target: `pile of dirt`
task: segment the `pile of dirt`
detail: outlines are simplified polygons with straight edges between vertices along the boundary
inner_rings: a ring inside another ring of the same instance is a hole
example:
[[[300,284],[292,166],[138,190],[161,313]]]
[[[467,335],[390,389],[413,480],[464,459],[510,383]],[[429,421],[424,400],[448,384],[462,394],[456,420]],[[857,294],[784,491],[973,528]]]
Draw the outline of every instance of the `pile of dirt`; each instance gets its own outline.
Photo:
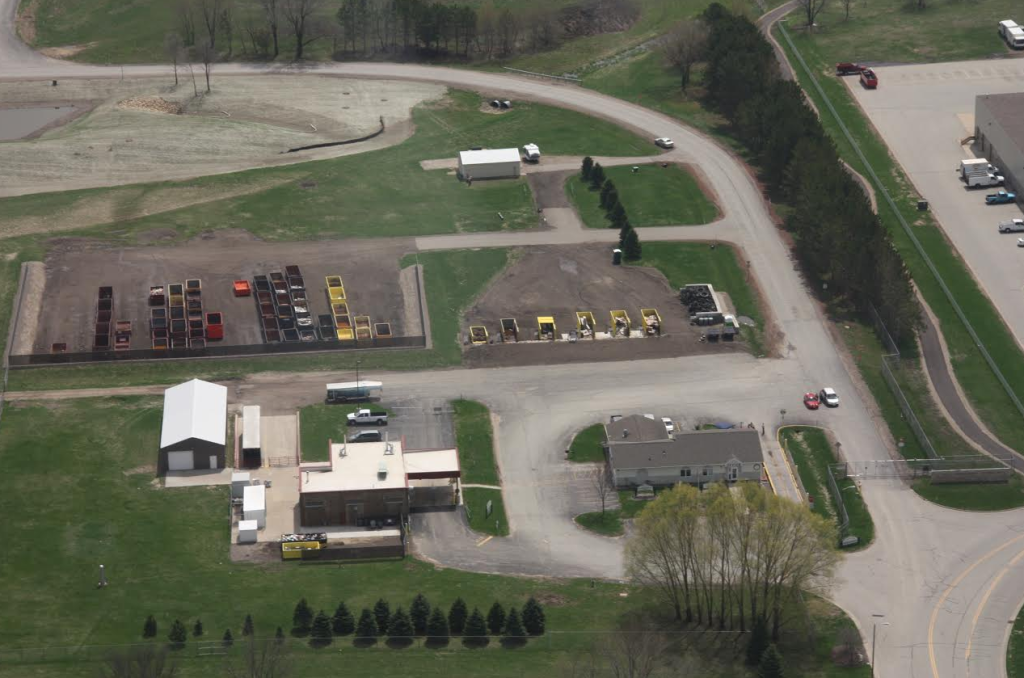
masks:
[[[159,97],[148,97],[140,96],[138,97],[132,97],[118,102],[117,107],[122,109],[146,111],[150,112],[168,114],[178,115],[182,113],[182,106],[175,102],[171,102]]]

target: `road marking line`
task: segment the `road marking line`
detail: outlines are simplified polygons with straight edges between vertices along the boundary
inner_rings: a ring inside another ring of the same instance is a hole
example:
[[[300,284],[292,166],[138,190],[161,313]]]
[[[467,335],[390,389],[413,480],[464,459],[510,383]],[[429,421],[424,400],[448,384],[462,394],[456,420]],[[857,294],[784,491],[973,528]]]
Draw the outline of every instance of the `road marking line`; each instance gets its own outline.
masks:
[[[1019,554],[1012,559],[1009,564],[1004,567],[994,579],[981,600],[973,618],[964,657],[965,661],[969,660],[971,653],[975,628],[983,610],[995,588],[1007,572],[1019,562],[1024,556],[1024,549]],[[970,676],[969,662],[966,667],[967,675]]]
[[[992,550],[977,560],[953,580],[940,597],[930,616],[928,631],[928,652],[933,678],[939,678],[939,673],[935,656],[934,641],[934,630],[939,610],[958,584],[973,571],[976,567],[1010,546],[1024,539],[1024,534],[1015,538]]]
[[[494,536],[489,536],[479,541],[475,546],[480,547],[484,545],[494,538],[492,537]]]

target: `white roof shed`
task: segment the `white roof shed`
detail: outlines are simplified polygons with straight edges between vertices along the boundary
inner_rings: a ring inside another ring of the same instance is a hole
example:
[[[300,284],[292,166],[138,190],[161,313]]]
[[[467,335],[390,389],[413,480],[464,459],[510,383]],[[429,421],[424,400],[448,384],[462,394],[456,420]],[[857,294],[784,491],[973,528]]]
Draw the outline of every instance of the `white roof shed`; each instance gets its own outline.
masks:
[[[521,166],[521,158],[519,150],[515,148],[506,148],[502,149],[490,149],[474,151],[462,151],[459,155],[459,174],[465,179],[481,179],[514,178],[520,176]]]
[[[486,165],[494,163],[519,163],[521,159],[518,149],[514,148],[505,148],[503,149],[489,149],[474,151],[462,151],[459,155],[459,159],[460,165],[467,167],[477,165]]]
[[[261,410],[260,406],[244,406],[242,410],[243,422],[242,449],[246,450],[251,449],[257,450],[261,448],[260,434],[261,426]]]
[[[165,390],[160,447],[165,448],[193,438],[224,446],[226,440],[227,408],[227,387],[195,379]]]

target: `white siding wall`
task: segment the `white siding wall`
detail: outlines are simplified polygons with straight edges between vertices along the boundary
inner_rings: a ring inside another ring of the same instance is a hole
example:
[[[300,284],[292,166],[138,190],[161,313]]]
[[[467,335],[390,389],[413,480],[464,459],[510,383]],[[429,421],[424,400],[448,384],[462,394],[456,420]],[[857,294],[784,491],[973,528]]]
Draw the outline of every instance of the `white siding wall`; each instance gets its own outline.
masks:
[[[710,466],[710,475],[703,475],[703,466],[686,467],[690,469],[690,476],[682,476],[683,466],[649,469],[620,469],[615,472],[615,483],[617,487],[630,487],[646,483],[657,485],[673,485],[680,482],[688,482],[692,484],[723,481],[727,479],[727,466],[723,464]],[[762,463],[741,463],[738,480],[746,480],[755,481],[760,480],[762,473]]]

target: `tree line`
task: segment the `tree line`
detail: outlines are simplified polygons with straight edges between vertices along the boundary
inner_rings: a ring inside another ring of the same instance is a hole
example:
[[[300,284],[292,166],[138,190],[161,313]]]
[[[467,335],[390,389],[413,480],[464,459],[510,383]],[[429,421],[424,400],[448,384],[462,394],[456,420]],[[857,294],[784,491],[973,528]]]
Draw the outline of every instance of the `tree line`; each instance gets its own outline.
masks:
[[[779,196],[788,208],[783,225],[794,237],[796,254],[811,285],[820,290],[833,313],[863,313],[873,304],[898,343],[911,340],[920,324],[920,308],[914,295],[910,273],[882,223],[873,212],[864,188],[841,160],[837,150],[795,82],[781,79],[771,45],[752,22],[714,3],[702,15],[707,28],[705,84],[707,101],[731,122],[735,134],[750,151],[771,195]]]
[[[624,207],[621,203],[617,189],[611,179],[606,177],[604,170],[600,163],[595,163],[589,155],[583,159],[581,166],[581,178],[588,183],[590,190],[599,192],[599,203],[609,222],[609,227],[619,229],[619,247],[623,252],[625,259],[629,261],[639,261],[642,257],[642,246],[638,236],[630,222]],[[604,512],[602,500],[602,513]]]
[[[633,535],[626,546],[627,571],[636,582],[655,588],[671,608],[676,620],[743,631],[769,631],[775,641],[791,613],[799,607],[799,592],[828,585],[838,561],[836,525],[789,500],[777,496],[758,485],[744,482],[734,494],[725,484],[714,484],[703,492],[683,483],[660,493],[635,519]],[[765,648],[762,644],[752,656],[759,660]]]

